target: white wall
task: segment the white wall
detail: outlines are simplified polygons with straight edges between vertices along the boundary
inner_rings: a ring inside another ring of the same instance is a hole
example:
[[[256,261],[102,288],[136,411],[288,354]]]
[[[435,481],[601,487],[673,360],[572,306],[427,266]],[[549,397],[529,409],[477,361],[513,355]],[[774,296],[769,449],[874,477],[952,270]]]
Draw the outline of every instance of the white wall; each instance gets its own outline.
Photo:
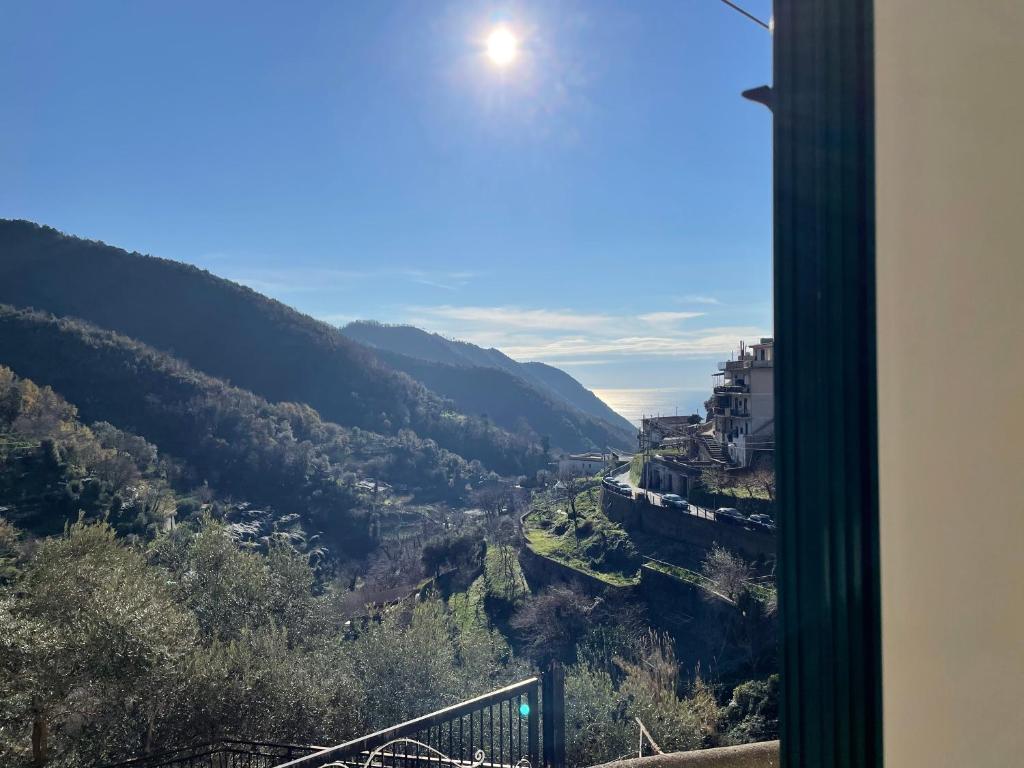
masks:
[[[885,753],[887,766],[969,766],[979,768],[1024,765],[1024,314],[1024,4],[1021,0],[879,0],[875,4],[876,30],[878,342]]]

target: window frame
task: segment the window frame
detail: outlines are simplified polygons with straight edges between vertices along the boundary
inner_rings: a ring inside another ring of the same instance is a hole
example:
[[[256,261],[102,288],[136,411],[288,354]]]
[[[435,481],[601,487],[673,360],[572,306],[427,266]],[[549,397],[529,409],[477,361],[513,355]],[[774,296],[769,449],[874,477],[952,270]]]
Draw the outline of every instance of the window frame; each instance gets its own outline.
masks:
[[[774,4],[773,91],[774,236],[776,465],[779,512],[779,600],[782,686],[780,735],[783,766],[878,767],[882,765],[881,658],[876,390],[873,9],[871,0],[776,0]]]

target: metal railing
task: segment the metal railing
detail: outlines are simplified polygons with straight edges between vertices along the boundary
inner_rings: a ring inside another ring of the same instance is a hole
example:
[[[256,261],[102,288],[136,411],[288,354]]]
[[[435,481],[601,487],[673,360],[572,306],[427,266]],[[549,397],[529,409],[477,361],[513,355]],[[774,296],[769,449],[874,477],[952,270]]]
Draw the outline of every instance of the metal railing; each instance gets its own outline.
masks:
[[[322,750],[324,747],[230,739],[221,739],[216,741],[196,744],[181,748],[153,753],[108,765],[103,768],[222,768],[271,768],[287,761]]]
[[[743,394],[749,392],[749,385],[743,384],[729,384],[727,385],[720,385],[714,386],[713,390],[714,394]]]
[[[550,671],[484,695],[341,744],[280,764],[275,768],[322,768],[329,766],[384,768],[416,768],[469,766],[489,768],[524,766],[535,768],[565,768],[564,711],[564,673],[555,665]]]

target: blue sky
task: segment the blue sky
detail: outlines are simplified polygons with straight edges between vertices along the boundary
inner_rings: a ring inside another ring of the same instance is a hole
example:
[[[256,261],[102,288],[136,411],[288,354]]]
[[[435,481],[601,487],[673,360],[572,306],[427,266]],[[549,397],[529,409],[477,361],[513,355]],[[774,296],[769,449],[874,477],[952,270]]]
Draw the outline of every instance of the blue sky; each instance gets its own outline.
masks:
[[[334,323],[360,318],[408,323],[563,367],[625,412],[693,410],[704,400],[714,365],[742,340],[770,333],[770,117],[766,109],[740,99],[740,90],[770,82],[770,35],[715,0],[608,2],[265,2],[3,3],[0,7],[0,169],[0,216],[26,218],[138,251],[194,263]],[[520,38],[519,56],[501,69],[486,57],[483,42],[496,25],[505,25]],[[744,7],[767,19],[770,0],[745,0]]]

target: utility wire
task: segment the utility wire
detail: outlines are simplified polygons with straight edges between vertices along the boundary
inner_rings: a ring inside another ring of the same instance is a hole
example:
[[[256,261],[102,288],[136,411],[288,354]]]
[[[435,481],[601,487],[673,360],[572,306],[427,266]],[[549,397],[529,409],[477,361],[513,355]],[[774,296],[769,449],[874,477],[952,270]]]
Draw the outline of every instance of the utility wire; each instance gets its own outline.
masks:
[[[770,25],[729,0],[720,0],[726,5],[759,25],[765,29],[770,31],[771,29]]]

